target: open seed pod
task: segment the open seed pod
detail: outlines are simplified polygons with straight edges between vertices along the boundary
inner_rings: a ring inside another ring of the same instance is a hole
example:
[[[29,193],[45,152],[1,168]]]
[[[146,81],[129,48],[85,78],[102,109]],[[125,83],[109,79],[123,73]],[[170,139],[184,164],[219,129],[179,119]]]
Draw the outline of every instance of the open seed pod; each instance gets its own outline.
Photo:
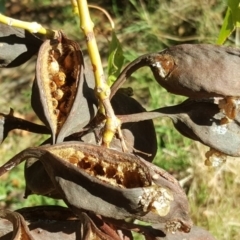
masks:
[[[20,214],[9,212],[11,211],[5,210],[0,210],[0,227],[1,225],[0,232],[0,239],[3,240],[10,240],[8,239],[17,240],[34,240],[34,238],[32,237],[30,232],[23,218]]]
[[[24,63],[30,59],[35,53],[36,55],[42,43],[42,40],[41,40],[34,35],[29,32],[29,31],[19,28],[12,27],[12,26],[0,23],[0,39],[1,45],[0,68],[7,67],[7,68],[12,67],[16,67]]]
[[[183,135],[194,140],[199,141],[204,144],[214,149],[227,155],[231,156],[240,157],[240,136],[239,132],[240,112],[236,115],[235,119],[222,123],[222,119],[224,119],[224,113],[219,109],[218,104],[215,104],[213,100],[199,100],[197,101],[189,99],[178,105],[167,107],[160,108],[153,111],[140,114],[136,114],[125,116],[118,116],[123,122],[142,121],[142,120],[151,119],[159,117],[167,117],[171,118],[176,129]]]
[[[44,167],[57,191],[61,194],[61,197],[72,210],[76,213],[83,210],[87,210],[106,217],[116,219],[135,218],[152,223],[163,223],[163,228],[171,231],[175,231],[179,229],[186,232],[190,230],[191,226],[191,221],[188,215],[188,206],[187,199],[185,194],[175,179],[165,171],[137,157],[127,154],[98,146],[76,142],[66,142],[50,146],[44,146],[36,148],[30,148],[21,152],[0,168],[0,175],[14,167],[22,161],[30,157],[38,158],[43,163]]]
[[[112,97],[116,91],[129,76],[138,69],[145,66],[150,67],[157,82],[169,92],[179,95],[183,95],[194,99],[198,98],[206,98],[218,96],[222,96],[226,97],[231,96],[239,97],[240,82],[239,84],[240,74],[239,68],[240,62],[240,49],[223,46],[206,44],[183,44],[170,47],[158,53],[152,53],[141,56],[126,66],[126,67],[119,76],[116,82],[112,86]]]
[[[67,136],[86,125],[93,116],[96,107],[94,107],[95,102],[92,102],[93,91],[89,88],[85,78],[83,65],[84,63],[82,54],[77,43],[69,39],[59,31],[56,35],[55,39],[45,41],[40,48],[36,65],[36,77],[33,85],[32,94],[32,106],[37,115],[52,132],[53,143],[62,141]],[[91,113],[88,108],[94,109]]]

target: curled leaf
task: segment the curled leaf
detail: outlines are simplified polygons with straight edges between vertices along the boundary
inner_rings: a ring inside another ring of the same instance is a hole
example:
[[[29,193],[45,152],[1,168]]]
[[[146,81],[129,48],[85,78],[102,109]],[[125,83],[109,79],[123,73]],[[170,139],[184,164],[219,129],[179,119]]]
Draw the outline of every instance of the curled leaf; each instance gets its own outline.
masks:
[[[0,210],[0,218],[6,219],[11,222],[12,226],[13,224],[13,229],[7,225],[6,230],[3,232],[0,231],[0,237],[5,239],[20,240],[34,240],[34,239],[31,234],[24,219],[20,214],[12,212],[8,210]]]
[[[1,210],[0,214],[0,238],[4,240],[12,239],[15,240],[39,240],[60,239],[73,240],[77,238],[84,240],[93,239],[94,235],[94,239],[105,240],[120,240],[117,234],[113,235],[114,232],[115,231],[109,228],[108,234],[100,230],[100,224],[103,223],[100,219],[96,223],[85,213],[81,213],[78,218],[68,209],[63,207],[57,206],[39,206],[33,207],[20,209],[15,212],[11,212],[7,210]],[[6,218],[12,223],[4,222],[2,218]],[[110,236],[112,235],[116,238]]]
[[[9,113],[9,114],[0,113],[0,143],[2,143],[7,136],[10,131],[14,129],[18,129],[25,130],[31,132],[39,133],[44,134],[49,134],[50,132],[45,126],[39,125],[25,120],[20,118],[14,117],[12,108]]]
[[[123,55],[123,51],[120,43],[114,31],[112,31],[112,37],[111,42],[109,47],[108,66],[108,84],[110,85],[115,81],[121,70],[123,63],[124,59]]]

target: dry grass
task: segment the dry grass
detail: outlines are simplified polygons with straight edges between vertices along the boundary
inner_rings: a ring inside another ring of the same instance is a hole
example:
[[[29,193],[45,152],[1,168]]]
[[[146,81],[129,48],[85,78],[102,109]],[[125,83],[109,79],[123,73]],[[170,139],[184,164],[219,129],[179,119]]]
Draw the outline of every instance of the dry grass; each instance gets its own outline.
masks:
[[[240,211],[239,207],[240,187],[240,178],[239,174],[240,168],[240,159],[236,158],[228,157],[227,162],[217,169],[210,169],[203,164],[205,159],[204,154],[207,148],[199,143],[196,143],[197,157],[192,156],[191,173],[193,177],[190,184],[190,188],[188,194],[189,199],[192,211],[192,217],[195,223],[208,229],[219,240],[229,240],[227,239],[235,240],[240,239]]]

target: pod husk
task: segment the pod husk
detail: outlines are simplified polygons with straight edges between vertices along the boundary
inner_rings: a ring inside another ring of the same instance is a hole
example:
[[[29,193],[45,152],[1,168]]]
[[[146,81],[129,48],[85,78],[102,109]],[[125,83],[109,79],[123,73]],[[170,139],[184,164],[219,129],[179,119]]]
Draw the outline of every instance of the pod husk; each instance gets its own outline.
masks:
[[[240,60],[240,50],[237,48],[215,45],[205,44],[180,44],[168,48],[160,52],[147,54],[139,57],[135,60],[127,65],[121,73],[116,81],[112,86],[112,92],[111,96],[113,96],[117,90],[131,74],[140,68],[146,66],[150,67],[157,82],[169,92],[174,94],[186,96],[193,99],[206,98],[220,96],[232,96],[239,97],[240,83],[239,84],[240,74],[239,70]]]
[[[189,212],[187,199],[185,194],[175,179],[165,171],[137,157],[111,149],[107,149],[102,147],[78,142],[67,142],[49,146],[44,146],[36,148],[30,148],[18,154],[0,168],[0,175],[14,167],[25,159],[32,157],[39,159],[42,163],[56,190],[69,207],[76,213],[83,210],[87,210],[106,217],[115,219],[136,218],[151,223],[161,223],[164,229],[170,225],[169,230],[174,231],[181,230],[187,232],[190,230],[192,223],[188,213]]]
[[[60,144],[54,148],[64,149],[72,147],[79,150],[97,156],[99,160],[104,159],[112,160],[121,166],[121,161],[129,161],[131,164],[136,163],[143,167],[144,171],[151,178],[144,181],[152,180],[152,183],[148,182],[146,186],[150,183],[150,187],[154,185],[157,191],[158,187],[168,190],[173,196],[173,200],[169,201],[170,207],[167,214],[161,215],[154,211],[148,210],[144,212],[139,203],[139,197],[143,195],[146,188],[119,188],[100,181],[91,176],[90,178],[82,170],[59,158],[51,154],[46,154],[40,159],[56,187],[69,207],[76,213],[82,209],[91,211],[102,216],[117,219],[124,219],[129,217],[136,218],[149,223],[162,223],[162,229],[166,229],[170,224],[169,231],[175,231],[180,230],[188,233],[191,228],[192,223],[189,217],[189,209],[187,197],[177,181],[165,171],[148,162],[130,155],[109,149],[104,150],[100,147],[88,144],[79,144],[72,142],[65,144]],[[48,148],[51,153],[54,146]]]
[[[230,156],[239,157],[240,155],[240,132],[239,127],[240,117],[240,113],[238,112],[235,118],[225,122],[223,124],[221,120],[225,118],[225,114],[219,108],[218,104],[214,103],[214,99],[202,100],[196,100],[188,99],[180,104],[173,106],[165,107],[153,110],[153,111],[139,114],[123,115],[118,117],[124,122],[136,122],[145,120],[150,119],[162,117],[168,117],[172,120],[175,127],[181,134],[189,138],[202,143],[218,151]]]
[[[80,129],[87,124],[94,115],[96,109],[94,95],[93,91],[89,87],[85,77],[84,62],[82,54],[77,43],[69,39],[59,31],[57,39],[45,41],[40,48],[36,65],[36,77],[33,84],[31,101],[33,109],[41,120],[52,132],[52,143],[62,142],[64,138]],[[60,72],[66,75],[65,82],[63,83],[54,90],[51,84],[55,87],[57,81],[55,75],[58,80]],[[56,96],[60,91],[64,96]]]

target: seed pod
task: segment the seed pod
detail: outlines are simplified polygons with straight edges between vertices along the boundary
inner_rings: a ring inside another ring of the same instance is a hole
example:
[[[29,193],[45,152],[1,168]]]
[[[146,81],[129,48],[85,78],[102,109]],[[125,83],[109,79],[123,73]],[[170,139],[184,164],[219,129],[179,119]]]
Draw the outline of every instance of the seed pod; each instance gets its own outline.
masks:
[[[239,126],[240,118],[240,112],[236,115],[234,120],[223,122],[224,117],[224,113],[219,109],[218,104],[213,102],[213,99],[205,100],[193,100],[189,99],[178,105],[160,108],[153,111],[140,114],[134,114],[126,116],[117,116],[124,122],[135,122],[161,117],[168,117],[172,120],[175,127],[181,134],[196,141],[199,141],[204,144],[222,153],[223,156],[226,155],[237,157],[240,157],[240,148],[239,150],[240,142]]]
[[[226,97],[230,96],[239,97],[240,83],[239,84],[240,74],[239,68],[240,62],[240,49],[216,45],[200,44],[185,44],[181,45],[177,45],[166,49],[158,53],[147,54],[139,57],[128,65],[119,76],[117,80],[112,86],[112,97],[116,91],[126,79],[128,77],[139,68],[146,66],[150,67],[157,82],[172,94],[183,95],[195,99],[222,96]]]
[[[157,144],[156,135],[153,123],[150,119],[149,120],[136,123],[123,123],[121,127],[124,138],[128,147],[130,151],[143,158],[146,160],[152,161],[156,154],[157,148]],[[130,97],[123,93],[119,92],[112,99],[111,103],[113,107],[115,114],[119,115],[124,114],[140,113],[146,111],[136,100]],[[120,145],[118,139],[114,138],[110,145],[111,148],[118,149]]]
[[[30,148],[18,154],[0,168],[0,175],[14,167],[22,161],[31,157],[39,159],[42,163],[56,190],[69,207],[77,214],[84,209],[106,217],[115,219],[136,218],[151,223],[162,223],[165,229],[167,224],[171,224],[173,230],[189,231],[192,223],[189,217],[187,197],[175,179],[168,173],[152,164],[132,155],[105,148],[98,146],[76,142],[65,142],[58,144],[34,148]]]
[[[81,52],[77,43],[67,38],[62,32],[57,32],[55,39],[45,41],[40,48],[36,65],[36,77],[33,85],[32,94],[32,106],[37,115],[52,132],[53,143],[62,141],[67,136],[72,133],[78,128],[78,130],[88,122],[92,113],[87,112],[85,105],[90,107],[94,104],[88,100],[90,92],[88,86],[84,82],[83,57]],[[83,113],[84,109],[86,113]]]

